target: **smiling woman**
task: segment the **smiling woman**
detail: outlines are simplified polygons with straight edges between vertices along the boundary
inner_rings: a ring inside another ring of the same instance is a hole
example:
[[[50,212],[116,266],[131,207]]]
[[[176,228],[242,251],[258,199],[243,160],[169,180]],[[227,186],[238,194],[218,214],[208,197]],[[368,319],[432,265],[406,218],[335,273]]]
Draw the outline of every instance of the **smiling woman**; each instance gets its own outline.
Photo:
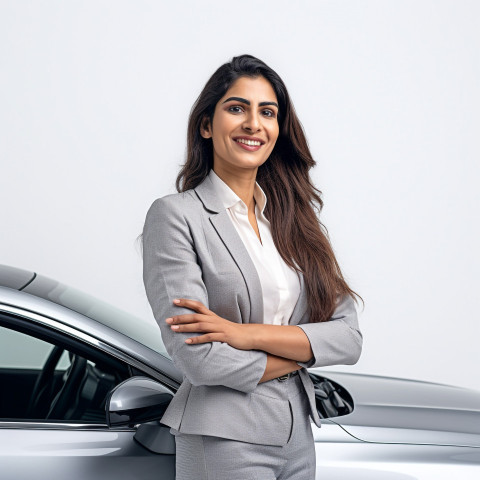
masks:
[[[332,248],[312,205],[317,202],[320,211],[324,205],[309,177],[309,169],[316,165],[282,79],[262,61],[250,55],[242,55],[221,66],[209,79],[193,107],[188,124],[187,159],[175,182],[178,192],[157,198],[148,210],[143,231],[143,276],[147,296],[169,355],[184,375],[183,382],[161,420],[176,437],[176,479],[180,480],[216,478],[315,479],[315,447],[309,417],[320,427],[313,383],[306,368],[357,362],[363,346],[355,306],[355,293],[344,280]]]
[[[238,136],[232,138],[244,148],[250,151],[257,151],[260,147],[266,143],[263,139],[251,136]],[[276,102],[268,101],[258,102],[258,107],[262,107],[268,105],[272,105],[276,107],[276,109],[264,109],[261,111],[267,113],[267,118],[277,118],[278,105]],[[229,103],[233,101],[240,102],[250,107],[251,101],[241,97],[230,97],[222,102],[222,104]],[[228,108],[228,111],[241,113],[244,111],[241,105],[233,105]],[[256,81],[265,81],[261,78],[256,79]],[[239,82],[245,80],[247,79],[239,79]],[[240,110],[235,110],[237,108]]]
[[[224,96],[228,97],[217,102],[212,121],[204,117],[200,130],[202,136],[206,139],[211,138],[214,152],[213,159],[215,165],[214,169],[221,178],[231,175],[233,169],[243,166],[250,169],[249,184],[257,168],[267,160],[275,146],[279,133],[279,126],[277,118],[279,109],[275,92],[270,82],[260,76],[255,78],[245,77],[240,77]],[[244,151],[260,153],[252,157],[251,155],[241,153]],[[244,195],[249,196],[247,190]]]

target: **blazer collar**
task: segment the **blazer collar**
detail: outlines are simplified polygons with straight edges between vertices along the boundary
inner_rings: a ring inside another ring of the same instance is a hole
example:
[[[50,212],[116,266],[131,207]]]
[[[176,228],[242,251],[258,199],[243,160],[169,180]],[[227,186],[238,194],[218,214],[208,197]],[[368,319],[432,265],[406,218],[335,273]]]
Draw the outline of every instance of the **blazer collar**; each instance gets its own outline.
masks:
[[[208,175],[194,190],[206,209],[213,213],[209,218],[210,221],[232,256],[243,276],[248,290],[250,302],[250,319],[244,319],[245,323],[263,323],[263,300],[261,284],[256,268],[243,242],[231,220],[226,208],[217,192],[211,178]],[[300,294],[289,321],[289,325],[297,325],[307,309],[307,300],[303,274],[299,273],[300,279]]]

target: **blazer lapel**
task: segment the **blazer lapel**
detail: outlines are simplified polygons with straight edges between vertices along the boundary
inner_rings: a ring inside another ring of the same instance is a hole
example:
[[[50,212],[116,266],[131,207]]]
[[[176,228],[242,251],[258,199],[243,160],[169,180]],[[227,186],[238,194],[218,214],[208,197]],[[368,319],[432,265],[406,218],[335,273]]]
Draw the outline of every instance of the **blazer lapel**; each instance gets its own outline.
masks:
[[[228,213],[225,209],[219,213],[210,217],[211,222],[232,256],[237,265],[241,271],[246,283],[250,301],[250,316],[249,323],[263,323],[263,298],[260,280],[255,266],[242,240],[228,215]]]
[[[215,194],[214,187],[208,176],[194,189],[206,208],[213,213],[209,218],[210,221],[232,256],[243,276],[248,289],[250,304],[250,314],[249,323],[263,323],[263,301],[261,283],[255,266],[242,240],[229,217],[228,213],[221,201]],[[302,317],[306,308],[306,299],[303,276],[300,272],[300,294],[289,321],[290,325],[297,324]]]

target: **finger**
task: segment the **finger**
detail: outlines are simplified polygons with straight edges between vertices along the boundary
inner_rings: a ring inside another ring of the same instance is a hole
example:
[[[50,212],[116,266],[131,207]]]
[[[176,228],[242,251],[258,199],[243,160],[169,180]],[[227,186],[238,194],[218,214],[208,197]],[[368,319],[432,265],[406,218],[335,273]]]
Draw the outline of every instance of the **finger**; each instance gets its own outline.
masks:
[[[194,309],[200,313],[205,314],[210,314],[214,313],[212,312],[201,302],[196,300],[191,299],[179,298],[181,299],[176,299],[174,300],[174,304],[177,306],[181,306]],[[176,301],[175,300],[178,300],[178,302]]]
[[[194,344],[198,344],[211,342],[216,341],[224,342],[225,341],[224,337],[222,333],[209,333],[207,334],[198,336],[186,339],[185,342],[192,345]]]
[[[166,319],[166,322],[171,325],[176,324],[181,324],[188,323],[197,322],[205,318],[206,317],[202,314],[183,314],[181,315],[173,316]]]
[[[171,329],[176,332],[207,332],[211,333],[214,331],[215,325],[211,324],[207,324],[200,322],[194,322],[196,323],[191,323],[179,325],[171,325]]]

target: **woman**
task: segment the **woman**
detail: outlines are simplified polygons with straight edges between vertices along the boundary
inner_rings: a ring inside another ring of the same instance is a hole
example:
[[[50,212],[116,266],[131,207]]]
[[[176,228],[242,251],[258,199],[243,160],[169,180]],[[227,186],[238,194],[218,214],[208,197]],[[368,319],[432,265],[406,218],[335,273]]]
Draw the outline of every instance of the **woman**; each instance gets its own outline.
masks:
[[[279,76],[262,61],[250,55],[242,55],[221,66],[209,79],[191,111],[188,127],[187,160],[176,180],[177,193],[156,199],[148,210],[143,233],[144,280],[147,296],[169,355],[184,375],[183,382],[161,420],[176,437],[176,479],[291,479],[306,480],[315,478],[315,448],[309,416],[320,427],[313,386],[306,367],[357,363],[363,345],[355,307],[355,292],[348,287],[312,205],[315,200],[322,209],[321,192],[312,185],[308,172],[315,164],[286,88]]]

